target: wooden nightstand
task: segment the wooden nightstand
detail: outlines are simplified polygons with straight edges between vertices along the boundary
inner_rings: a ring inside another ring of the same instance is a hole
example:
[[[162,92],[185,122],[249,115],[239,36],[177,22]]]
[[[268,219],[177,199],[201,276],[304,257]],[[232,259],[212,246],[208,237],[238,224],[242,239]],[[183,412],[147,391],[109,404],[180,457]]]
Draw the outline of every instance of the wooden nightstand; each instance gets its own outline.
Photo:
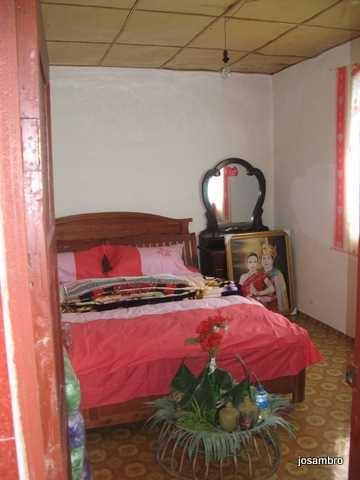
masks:
[[[227,279],[227,270],[225,248],[224,239],[219,237],[211,239],[211,238],[202,239],[200,233],[199,246],[199,252],[201,272],[204,275],[223,279]]]

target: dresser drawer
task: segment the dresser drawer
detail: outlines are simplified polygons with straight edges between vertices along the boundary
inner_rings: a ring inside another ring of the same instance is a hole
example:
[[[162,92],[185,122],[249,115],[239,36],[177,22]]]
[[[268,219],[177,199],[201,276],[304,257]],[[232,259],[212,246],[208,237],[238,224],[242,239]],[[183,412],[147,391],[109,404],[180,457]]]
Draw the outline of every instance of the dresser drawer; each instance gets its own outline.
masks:
[[[201,271],[204,275],[209,276],[226,279],[227,278],[227,274],[226,259],[225,250],[218,249],[204,248],[200,248],[200,255]]]

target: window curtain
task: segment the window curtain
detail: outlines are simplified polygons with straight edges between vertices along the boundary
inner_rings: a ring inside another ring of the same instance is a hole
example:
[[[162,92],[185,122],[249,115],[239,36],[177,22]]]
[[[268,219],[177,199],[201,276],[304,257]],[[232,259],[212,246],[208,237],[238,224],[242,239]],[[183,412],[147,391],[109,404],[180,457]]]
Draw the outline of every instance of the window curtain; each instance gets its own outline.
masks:
[[[359,186],[360,180],[360,64],[350,67],[341,67],[337,69],[337,97],[336,120],[336,204],[334,244],[335,248],[356,255],[359,239],[359,219],[360,213],[359,204],[360,190]]]

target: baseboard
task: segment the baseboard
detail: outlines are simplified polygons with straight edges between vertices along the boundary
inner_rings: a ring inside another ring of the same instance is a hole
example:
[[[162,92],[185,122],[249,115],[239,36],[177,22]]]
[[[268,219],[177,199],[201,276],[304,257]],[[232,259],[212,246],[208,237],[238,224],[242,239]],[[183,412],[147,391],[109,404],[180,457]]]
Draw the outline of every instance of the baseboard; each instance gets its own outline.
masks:
[[[297,316],[301,318],[301,317],[305,319],[308,321],[312,322],[321,326],[322,328],[327,329],[333,333],[348,340],[352,342],[354,342],[354,338],[344,333],[325,323],[309,315],[302,311],[298,310],[297,312]]]

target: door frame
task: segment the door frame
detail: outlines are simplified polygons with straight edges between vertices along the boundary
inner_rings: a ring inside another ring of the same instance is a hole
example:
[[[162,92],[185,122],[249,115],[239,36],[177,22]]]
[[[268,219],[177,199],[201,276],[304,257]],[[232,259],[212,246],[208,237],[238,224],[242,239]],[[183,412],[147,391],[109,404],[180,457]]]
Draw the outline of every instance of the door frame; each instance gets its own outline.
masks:
[[[357,261],[357,306],[356,315],[355,340],[353,354],[353,365],[351,366],[352,380],[352,405],[351,424],[350,441],[349,464],[349,480],[358,480],[360,477],[360,414],[360,239],[359,242]]]
[[[49,292],[53,291],[56,276],[55,257],[52,253],[54,233],[53,193],[50,148],[50,119],[45,111],[49,106],[48,67],[40,17],[39,2],[35,0],[5,0],[0,3],[0,30],[2,34],[0,45],[0,286],[12,414],[19,478],[35,480],[66,480],[71,479],[66,427],[63,368],[59,318],[54,313],[58,310],[57,291],[53,296],[55,303],[50,301]]]
[[[30,257],[29,238],[34,232],[29,223],[33,215],[35,200],[28,196],[35,184],[26,183],[28,170],[41,163],[42,147],[41,139],[42,106],[49,110],[48,62],[37,0],[3,0],[0,4],[0,30],[2,34],[0,45],[0,274],[0,285],[14,431],[16,444],[19,478],[38,480],[66,480],[71,479],[63,409],[63,368],[60,349],[53,344],[60,341],[59,324],[51,333],[51,338],[44,333],[45,348],[41,351],[42,358],[47,360],[47,377],[39,376],[39,353],[36,343],[37,317],[33,309],[39,299],[33,272],[43,268],[43,260],[40,256]],[[358,371],[360,360],[360,262],[358,268],[358,293],[357,326],[355,344],[355,384],[353,392],[352,425],[350,447],[349,480],[360,478],[360,456],[356,454],[360,449],[360,381]],[[50,203],[43,205],[50,217],[49,230],[54,226],[51,160],[51,141],[49,134],[46,139],[49,171],[48,175],[49,183],[44,188],[44,181],[39,189],[50,188],[47,193]],[[42,395],[49,387],[46,378],[61,388],[51,392],[51,400],[44,404]],[[48,449],[45,425],[54,424],[51,434],[52,448]],[[47,84],[44,105],[39,101],[41,94],[41,75]],[[55,257],[49,257],[50,276],[55,277]],[[49,316],[54,313],[48,308]]]

